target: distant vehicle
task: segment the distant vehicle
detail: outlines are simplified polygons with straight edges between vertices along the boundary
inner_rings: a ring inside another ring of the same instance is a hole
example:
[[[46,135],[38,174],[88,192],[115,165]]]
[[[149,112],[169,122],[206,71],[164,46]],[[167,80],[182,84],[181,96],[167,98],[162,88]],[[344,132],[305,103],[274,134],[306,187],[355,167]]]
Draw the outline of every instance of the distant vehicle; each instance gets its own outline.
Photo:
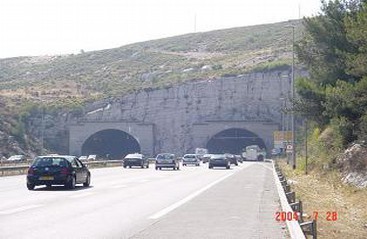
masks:
[[[211,169],[215,167],[225,167],[226,169],[230,169],[230,167],[231,163],[229,158],[224,154],[212,154],[209,160],[209,169]]]
[[[87,159],[89,161],[93,161],[97,160],[97,155],[89,155]]]
[[[200,166],[200,160],[196,154],[185,154],[182,159],[182,165],[185,166],[189,165],[189,164],[193,165]]]
[[[263,150],[257,145],[250,145],[245,148],[245,152],[243,152],[243,158],[247,159],[245,160],[258,161],[262,161],[264,160],[266,156],[266,152]]]
[[[123,166],[124,168],[128,167],[130,168],[133,166],[138,166],[142,168],[147,167],[145,168],[149,168],[149,162],[148,158],[146,158],[143,154],[135,153],[134,154],[130,154],[126,155],[123,162]]]
[[[206,154],[208,154],[208,149],[204,148],[196,148],[195,151],[195,153],[200,160],[202,160],[203,156]]]
[[[235,156],[235,155],[227,153],[224,155],[229,159],[230,163],[235,165],[238,166],[238,162],[236,157]]]
[[[83,184],[83,186],[87,187],[90,185],[91,175],[88,169],[77,157],[73,156],[65,155],[66,156],[58,155],[57,156],[51,155],[41,156],[36,157],[30,166],[28,170],[27,177],[27,181],[26,185],[29,190],[33,190],[36,186],[41,185],[45,185],[50,188],[53,185],[63,185],[70,189],[74,189],[77,184]]]
[[[234,155],[236,158],[238,162],[243,163],[243,159],[241,155]]]
[[[88,160],[88,156],[80,156],[79,159],[81,161],[87,161]]]
[[[173,170],[179,170],[179,162],[177,158],[174,154],[168,153],[161,153],[163,154],[158,154],[156,157],[155,164],[155,168],[156,170],[164,168],[173,168]]]
[[[211,156],[211,154],[204,154],[202,157],[202,162],[205,163],[209,162],[209,160]]]
[[[26,159],[25,155],[12,155],[14,156],[10,156],[7,160],[6,158],[6,161],[13,162],[22,162],[26,161]]]

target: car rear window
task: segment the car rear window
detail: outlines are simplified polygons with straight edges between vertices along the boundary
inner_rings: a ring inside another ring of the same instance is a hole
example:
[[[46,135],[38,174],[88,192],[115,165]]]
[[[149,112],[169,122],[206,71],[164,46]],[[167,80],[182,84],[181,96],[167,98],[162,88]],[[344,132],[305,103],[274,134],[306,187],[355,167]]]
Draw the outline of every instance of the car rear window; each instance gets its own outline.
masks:
[[[184,158],[196,158],[196,155],[185,155]]]
[[[225,159],[225,155],[213,155],[212,154],[211,159]]]
[[[41,157],[43,158],[36,158],[33,164],[33,166],[37,166],[42,167],[49,166],[49,167],[53,166],[66,167],[67,165],[67,161],[63,158],[45,157]]]
[[[157,159],[161,160],[168,159],[174,159],[174,156],[172,155],[165,154],[161,154],[157,156]]]

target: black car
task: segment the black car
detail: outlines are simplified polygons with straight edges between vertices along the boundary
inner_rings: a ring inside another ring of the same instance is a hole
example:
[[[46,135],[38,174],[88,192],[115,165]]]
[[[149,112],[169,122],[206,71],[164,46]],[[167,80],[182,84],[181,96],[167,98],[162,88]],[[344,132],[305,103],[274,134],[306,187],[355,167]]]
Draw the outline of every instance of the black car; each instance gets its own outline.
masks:
[[[209,160],[209,169],[212,169],[214,167],[225,167],[226,169],[230,169],[230,167],[231,163],[229,158],[224,154],[212,154]]]
[[[145,168],[149,168],[149,162],[148,158],[146,158],[143,154],[135,153],[134,154],[130,154],[126,155],[123,162],[123,166],[124,168],[128,167],[130,168],[133,166],[138,166],[142,168],[147,167]]]
[[[173,170],[179,170],[179,162],[175,154],[167,153],[163,153],[157,155],[155,163],[155,168],[156,170],[164,168],[173,168]]]
[[[41,185],[45,185],[50,188],[53,185],[63,185],[70,189],[74,189],[76,184],[83,184],[83,186],[88,187],[90,184],[91,176],[90,172],[86,166],[75,156],[63,155],[51,155],[47,156],[40,156],[36,157],[30,166],[28,170],[27,177],[27,188],[32,191],[36,186]]]

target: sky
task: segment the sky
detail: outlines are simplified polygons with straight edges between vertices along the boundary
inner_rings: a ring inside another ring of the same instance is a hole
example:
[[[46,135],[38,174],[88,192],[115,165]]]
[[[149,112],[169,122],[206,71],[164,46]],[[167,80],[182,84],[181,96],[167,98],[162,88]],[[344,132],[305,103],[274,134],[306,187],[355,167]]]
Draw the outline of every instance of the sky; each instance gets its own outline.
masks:
[[[118,47],[132,43],[197,32],[202,32],[221,29],[279,22],[306,16],[308,17],[316,15],[320,12],[321,0],[169,0],[0,0],[0,58],[24,56],[52,55],[78,53],[82,50],[87,51],[106,49]]]

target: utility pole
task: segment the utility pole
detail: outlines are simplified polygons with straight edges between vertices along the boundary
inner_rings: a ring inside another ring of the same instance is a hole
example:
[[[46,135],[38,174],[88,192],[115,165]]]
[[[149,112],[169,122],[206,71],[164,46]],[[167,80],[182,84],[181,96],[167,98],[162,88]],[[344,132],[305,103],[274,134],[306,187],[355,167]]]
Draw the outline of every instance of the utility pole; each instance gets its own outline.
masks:
[[[307,176],[308,172],[308,121],[306,117],[305,122],[305,173]]]
[[[41,155],[43,155],[44,151],[44,132],[45,128],[44,119],[45,110],[43,106],[42,108],[41,124]]]
[[[291,83],[292,93],[291,91],[292,103],[291,121],[292,139],[292,165],[293,169],[296,169],[296,158],[295,131],[295,115],[294,110],[295,90],[295,84],[294,73],[295,57],[294,53],[295,37],[295,27],[294,25],[290,26],[292,27],[292,76]]]

